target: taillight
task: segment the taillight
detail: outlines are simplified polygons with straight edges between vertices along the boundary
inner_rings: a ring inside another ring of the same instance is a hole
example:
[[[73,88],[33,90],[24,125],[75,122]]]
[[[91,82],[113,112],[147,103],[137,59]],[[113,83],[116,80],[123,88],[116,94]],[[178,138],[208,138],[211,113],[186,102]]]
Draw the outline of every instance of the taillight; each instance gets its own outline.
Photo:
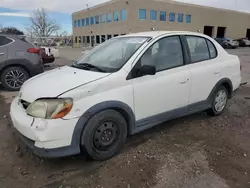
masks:
[[[26,51],[30,53],[40,54],[40,49],[38,48],[30,48]]]

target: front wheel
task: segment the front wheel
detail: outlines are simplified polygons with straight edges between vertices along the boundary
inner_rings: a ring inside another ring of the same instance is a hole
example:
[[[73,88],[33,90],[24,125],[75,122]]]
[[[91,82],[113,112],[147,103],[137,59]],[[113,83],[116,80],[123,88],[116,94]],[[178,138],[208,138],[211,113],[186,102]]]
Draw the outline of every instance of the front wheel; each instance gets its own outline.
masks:
[[[224,110],[227,104],[228,98],[228,93],[227,89],[223,86],[222,86],[220,87],[219,87],[216,91],[213,96],[212,104],[212,108],[207,111],[208,114],[213,116],[217,116],[223,113]]]
[[[106,160],[114,156],[119,153],[123,146],[126,140],[127,136],[127,123],[124,117],[118,112],[112,109],[108,110],[102,111],[91,117],[83,131],[81,141],[83,149],[85,150],[92,159],[100,161]]]
[[[30,77],[26,70],[25,71],[22,67],[14,66],[13,67],[9,67],[3,70],[2,74],[0,75],[1,77],[1,82],[4,88],[10,91],[18,91],[26,80],[30,78]]]

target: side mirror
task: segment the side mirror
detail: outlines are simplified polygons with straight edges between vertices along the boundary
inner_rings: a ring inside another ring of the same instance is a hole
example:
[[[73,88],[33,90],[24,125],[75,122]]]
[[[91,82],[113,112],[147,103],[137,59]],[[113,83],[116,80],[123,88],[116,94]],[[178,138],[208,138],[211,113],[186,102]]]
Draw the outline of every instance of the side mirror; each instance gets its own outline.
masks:
[[[140,74],[143,75],[155,75],[156,74],[156,70],[155,66],[149,65],[143,65],[140,69]]]

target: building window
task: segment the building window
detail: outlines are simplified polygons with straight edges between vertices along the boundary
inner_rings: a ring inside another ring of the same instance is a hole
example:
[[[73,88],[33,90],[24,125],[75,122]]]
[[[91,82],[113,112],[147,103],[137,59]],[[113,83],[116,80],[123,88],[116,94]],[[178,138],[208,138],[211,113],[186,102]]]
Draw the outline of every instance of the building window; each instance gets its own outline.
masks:
[[[77,36],[75,36],[75,43],[77,43]]]
[[[101,35],[101,43],[105,42],[106,40],[106,35]]]
[[[81,24],[79,23],[81,23],[79,19],[78,22],[78,27],[81,27]]]
[[[86,18],[86,26],[90,25],[89,24],[89,18]]]
[[[77,27],[77,21],[75,19],[74,23],[74,27]]]
[[[85,26],[85,19],[82,19],[82,26]]]
[[[86,39],[86,41],[89,45],[90,41],[90,36],[87,36]]]
[[[155,10],[150,10],[150,20],[156,20],[157,18],[157,11]]]
[[[169,15],[169,21],[171,22],[175,22],[175,13],[172,13],[172,11]]]
[[[182,13],[178,13],[178,22],[183,22],[183,14]]]
[[[106,16],[107,18],[106,14],[102,14],[101,17],[101,23],[105,23],[106,21]]]
[[[121,20],[127,20],[127,12],[124,8],[123,10],[121,10],[120,16]]]
[[[112,35],[107,35],[107,40],[108,40],[112,38]]]
[[[164,11],[160,11],[160,21],[166,21],[166,12]]]
[[[94,17],[91,17],[90,20],[91,25],[94,25],[95,21],[94,23]]]
[[[114,12],[114,21],[119,21],[119,13],[118,12]]]
[[[191,15],[186,15],[186,23],[191,23]]]
[[[138,16],[140,20],[146,20],[146,9],[139,9],[139,15]]]
[[[107,22],[111,22],[112,21],[112,17],[111,13],[108,13],[107,16]]]
[[[85,36],[82,36],[82,43],[85,43]]]
[[[99,44],[100,42],[100,36],[98,34],[96,37],[96,43]]]
[[[96,16],[95,17],[95,24],[99,24],[100,22],[100,16],[98,15]]]

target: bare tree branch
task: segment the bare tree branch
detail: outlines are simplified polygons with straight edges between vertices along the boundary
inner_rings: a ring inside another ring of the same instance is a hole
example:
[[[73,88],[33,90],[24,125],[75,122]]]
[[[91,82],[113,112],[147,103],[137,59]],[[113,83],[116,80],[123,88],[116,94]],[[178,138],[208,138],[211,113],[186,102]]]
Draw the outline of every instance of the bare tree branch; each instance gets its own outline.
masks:
[[[49,18],[48,14],[45,9],[38,9],[34,11],[33,14],[30,19],[31,25],[29,26],[29,30],[33,32],[33,34],[37,36],[38,37],[47,37],[60,30],[60,25],[56,23],[57,22]]]

